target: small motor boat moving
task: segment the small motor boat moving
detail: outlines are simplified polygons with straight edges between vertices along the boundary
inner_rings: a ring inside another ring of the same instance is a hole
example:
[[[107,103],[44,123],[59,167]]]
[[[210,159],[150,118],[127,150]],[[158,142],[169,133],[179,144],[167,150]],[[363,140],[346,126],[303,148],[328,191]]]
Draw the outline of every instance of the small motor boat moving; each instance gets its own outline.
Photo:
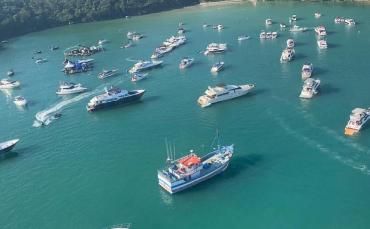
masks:
[[[20,96],[17,96],[15,97],[13,102],[18,106],[25,106],[27,105],[27,101],[24,97]]]
[[[13,149],[17,143],[18,143],[19,139],[12,139],[14,140],[10,140],[5,142],[0,143],[0,154],[3,153],[7,152]]]

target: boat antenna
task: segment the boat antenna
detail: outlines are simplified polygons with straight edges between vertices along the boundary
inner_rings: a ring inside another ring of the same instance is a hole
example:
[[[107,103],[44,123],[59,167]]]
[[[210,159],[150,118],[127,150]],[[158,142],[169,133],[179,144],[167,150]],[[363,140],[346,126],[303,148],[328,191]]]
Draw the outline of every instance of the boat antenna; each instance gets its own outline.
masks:
[[[165,138],[165,142],[166,150],[167,157],[166,161],[168,162],[172,161],[171,160],[169,152],[168,143],[167,138]]]

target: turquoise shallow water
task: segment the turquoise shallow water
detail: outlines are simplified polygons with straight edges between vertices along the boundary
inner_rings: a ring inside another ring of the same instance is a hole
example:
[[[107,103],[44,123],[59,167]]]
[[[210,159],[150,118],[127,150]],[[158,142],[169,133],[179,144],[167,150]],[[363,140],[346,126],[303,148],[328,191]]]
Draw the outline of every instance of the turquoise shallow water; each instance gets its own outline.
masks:
[[[0,158],[0,228],[101,228],[118,223],[131,222],[135,228],[369,228],[370,176],[370,129],[365,127],[358,136],[350,138],[344,137],[343,130],[351,110],[355,107],[368,107],[370,103],[368,86],[370,82],[368,67],[370,23],[368,6],[322,4],[268,3],[255,6],[248,4],[223,6],[207,8],[198,7],[118,20],[68,26],[35,33],[13,39],[0,52],[0,72],[6,72],[9,67],[16,70],[14,78],[22,82],[22,88],[9,94],[0,93],[0,139],[21,138],[14,152]],[[234,143],[236,152],[228,170],[220,176],[172,197],[157,186],[156,170],[164,165],[166,154],[163,140],[167,137],[175,143],[178,156],[191,149],[204,152],[213,139],[216,129],[220,129],[224,145]],[[188,43],[163,58],[165,64],[162,68],[151,71],[148,79],[135,84],[130,83],[127,74],[102,81],[95,76],[104,68],[117,67],[123,71],[134,63],[127,60],[149,57],[152,51],[166,38],[175,33],[180,20],[186,23]],[[93,56],[96,68],[92,72],[69,77],[60,72],[63,49],[77,43],[94,44],[99,39],[108,39],[107,51]],[[99,93],[110,83],[126,89],[143,88],[148,90],[141,103],[90,114],[85,109],[85,105],[94,93]],[[270,30],[279,30],[279,21],[287,21],[290,14],[298,14],[298,25],[312,27],[323,23],[327,28],[329,49],[325,51],[318,51],[314,31],[293,35],[283,31],[275,41],[260,41],[257,34],[265,28],[264,20],[269,17],[275,21]],[[202,109],[195,102],[208,85],[219,83],[255,83],[258,87],[251,95]],[[316,77],[322,80],[321,94],[309,101],[302,101],[298,97],[301,88],[300,69],[307,60],[314,64]],[[75,98],[69,97],[63,99],[54,95],[59,82],[66,80],[80,82],[92,89],[89,93]],[[64,116],[44,128],[31,127],[37,113],[54,107],[59,108]],[[227,42],[231,50],[222,55],[206,57],[198,53],[210,42]],[[278,63],[281,52],[290,36],[296,40],[296,59],[287,65]],[[139,41],[135,47],[125,50],[119,48],[128,30],[136,30],[148,36]],[[352,28],[332,23],[335,16],[353,17],[360,23]],[[193,56],[197,62],[193,67],[179,72],[178,64],[182,56]],[[21,94],[31,102],[26,110],[18,110],[12,102],[12,97]],[[219,60],[225,60],[227,67],[215,77],[209,73],[210,65]],[[49,62],[36,66],[31,58],[35,49],[41,49]],[[226,28],[221,32],[201,28],[204,21],[213,24],[223,23]],[[239,34],[249,34],[253,39],[240,43],[235,41]],[[322,18],[316,19],[312,16],[317,9],[324,14]],[[52,52],[46,48],[58,44],[62,50]]]

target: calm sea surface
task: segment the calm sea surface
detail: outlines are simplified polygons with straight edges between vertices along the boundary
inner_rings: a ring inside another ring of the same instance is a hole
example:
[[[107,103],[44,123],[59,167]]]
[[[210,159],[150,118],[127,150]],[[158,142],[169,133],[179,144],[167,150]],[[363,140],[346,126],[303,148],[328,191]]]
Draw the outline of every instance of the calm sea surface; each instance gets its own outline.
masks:
[[[157,228],[169,229],[208,228],[370,228],[370,127],[364,128],[357,137],[344,137],[343,132],[351,110],[356,107],[370,107],[370,75],[369,71],[370,31],[370,7],[343,4],[267,3],[255,6],[248,4],[208,7],[198,7],[118,20],[67,26],[30,34],[13,39],[0,51],[0,71],[3,78],[10,67],[17,72],[13,78],[21,81],[21,88],[10,92],[0,92],[0,141],[16,138],[22,139],[13,152],[0,158],[0,228],[103,228],[114,224],[132,222],[132,229]],[[171,196],[157,186],[156,170],[164,165],[166,157],[164,138],[168,138],[176,145],[177,157],[193,149],[202,154],[207,152],[217,129],[221,130],[222,144],[235,144],[235,155],[228,169],[224,173],[185,192]],[[155,47],[177,31],[179,21],[186,23],[188,43],[165,56],[164,67],[150,71],[149,78],[134,85],[125,72],[137,59],[148,59]],[[109,39],[105,52],[94,55],[95,69],[90,73],[67,76],[60,72],[64,49],[76,44],[94,44],[100,39]],[[84,107],[91,97],[102,92],[109,84],[128,89],[147,89],[142,102],[89,114]],[[203,109],[195,102],[207,87],[221,82],[232,84],[256,83],[257,88],[250,95]],[[329,48],[321,52],[317,47],[314,31],[294,34],[281,31],[277,40],[259,41],[260,30],[279,31],[279,22],[288,22],[288,16],[298,14],[297,24],[311,28],[321,24],[327,27]],[[300,76],[301,67],[306,61],[314,64],[314,77],[321,78],[322,92],[311,100],[298,99],[302,84]],[[55,93],[60,81],[80,82],[91,90],[76,97],[58,97]],[[226,42],[230,48],[225,54],[206,57],[199,53],[210,42]],[[296,57],[291,63],[281,64],[279,58],[288,38],[296,39]],[[63,116],[42,128],[33,127],[36,113],[45,114],[52,111],[61,112]],[[147,36],[130,49],[118,48],[125,42],[125,33],[135,30]],[[112,79],[100,80],[96,77],[101,69],[119,68],[122,73]],[[183,56],[195,57],[196,65],[184,71],[178,70],[178,63]],[[352,17],[359,22],[354,28],[332,22],[335,16]],[[29,102],[28,108],[20,111],[11,100],[18,95],[23,95]],[[217,75],[210,74],[210,66],[221,59],[227,67]],[[47,63],[35,65],[33,50],[43,50],[39,56],[49,59]],[[204,22],[211,24],[225,24],[225,29],[220,32],[201,26]],[[237,36],[248,33],[252,39],[238,43]],[[271,18],[275,23],[266,29],[265,18]],[[52,52],[47,48],[58,44],[62,49]],[[324,15],[319,19],[314,18],[316,10]]]

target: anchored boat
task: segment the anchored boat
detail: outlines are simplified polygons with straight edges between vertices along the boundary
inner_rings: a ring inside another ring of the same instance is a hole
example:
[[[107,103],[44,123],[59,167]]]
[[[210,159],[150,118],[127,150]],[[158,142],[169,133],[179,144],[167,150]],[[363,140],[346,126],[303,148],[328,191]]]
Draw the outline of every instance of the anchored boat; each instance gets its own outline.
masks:
[[[17,143],[18,143],[19,139],[12,139],[14,140],[10,140],[5,142],[0,143],[0,154],[3,153],[7,152],[13,149]]]

